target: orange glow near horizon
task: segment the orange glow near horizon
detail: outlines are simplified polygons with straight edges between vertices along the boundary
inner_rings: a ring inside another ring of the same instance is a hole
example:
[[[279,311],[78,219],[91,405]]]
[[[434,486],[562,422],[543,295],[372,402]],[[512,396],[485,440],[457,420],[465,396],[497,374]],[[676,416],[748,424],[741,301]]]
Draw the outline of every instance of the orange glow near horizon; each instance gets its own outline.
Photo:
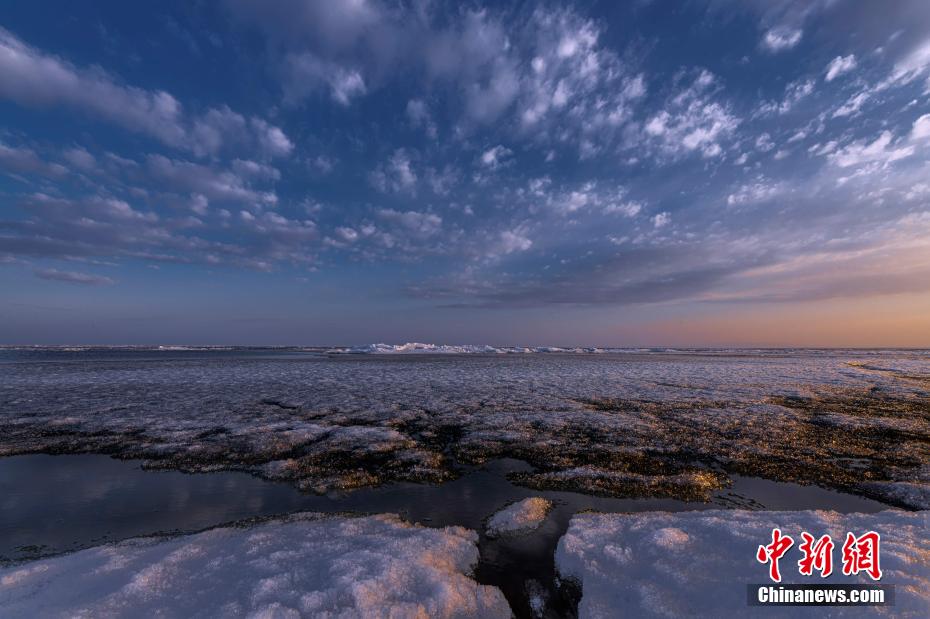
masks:
[[[674,342],[683,345],[790,347],[875,347],[930,348],[930,294],[909,294],[859,299],[834,299],[826,301],[759,306],[753,305],[742,308],[732,306],[708,316],[657,321],[644,326],[644,331],[655,334],[657,341]]]

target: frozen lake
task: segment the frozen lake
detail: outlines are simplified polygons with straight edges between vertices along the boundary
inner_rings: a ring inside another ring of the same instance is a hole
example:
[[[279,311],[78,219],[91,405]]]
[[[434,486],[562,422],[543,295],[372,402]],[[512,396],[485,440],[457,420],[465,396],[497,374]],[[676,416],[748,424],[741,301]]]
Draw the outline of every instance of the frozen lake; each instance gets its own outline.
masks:
[[[530,594],[548,596],[548,613],[565,614],[575,602],[554,590],[554,551],[574,514],[588,510],[612,513],[721,509],[764,510],[830,509],[845,513],[874,512],[893,506],[922,508],[927,500],[930,433],[929,361],[923,351],[713,351],[409,355],[333,354],[320,350],[9,350],[0,351],[0,455],[0,558],[19,561],[155,533],[189,533],[231,522],[298,512],[399,514],[406,521],[433,527],[457,525],[479,532],[475,580],[499,587],[517,614],[528,615]],[[537,495],[555,504],[541,526],[529,535],[489,538],[484,534],[487,518],[510,503]]]

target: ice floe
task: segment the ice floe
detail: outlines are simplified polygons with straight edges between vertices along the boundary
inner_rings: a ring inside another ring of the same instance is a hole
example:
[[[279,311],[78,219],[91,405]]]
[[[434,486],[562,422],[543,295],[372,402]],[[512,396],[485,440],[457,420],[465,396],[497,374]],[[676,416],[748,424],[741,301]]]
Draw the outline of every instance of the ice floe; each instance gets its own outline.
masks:
[[[532,497],[511,504],[492,515],[488,521],[486,529],[489,536],[498,536],[506,534],[515,534],[529,532],[539,527],[543,522],[552,506],[551,501],[540,497]]]

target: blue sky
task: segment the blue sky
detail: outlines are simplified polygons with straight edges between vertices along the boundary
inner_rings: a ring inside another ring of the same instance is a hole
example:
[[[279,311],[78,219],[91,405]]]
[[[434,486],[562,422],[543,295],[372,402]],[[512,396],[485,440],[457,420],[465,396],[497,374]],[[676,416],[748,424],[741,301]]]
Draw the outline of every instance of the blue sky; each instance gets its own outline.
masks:
[[[930,4],[920,0],[881,3],[849,0],[534,3],[342,2],[227,0],[216,2],[5,3],[0,13],[0,342],[334,344],[419,340],[450,343],[640,345],[930,345],[930,173]]]

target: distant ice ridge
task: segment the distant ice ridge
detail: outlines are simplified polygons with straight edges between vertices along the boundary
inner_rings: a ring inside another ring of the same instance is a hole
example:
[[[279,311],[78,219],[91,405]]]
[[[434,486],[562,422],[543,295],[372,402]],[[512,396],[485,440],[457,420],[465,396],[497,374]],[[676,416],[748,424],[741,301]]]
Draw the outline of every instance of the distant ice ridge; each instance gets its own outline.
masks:
[[[598,353],[643,350],[647,349],[619,349],[591,347],[498,347],[487,345],[458,345],[432,344],[412,342],[398,345],[381,343],[347,348],[335,348],[330,352],[337,352],[359,354],[394,354],[415,353],[438,354],[452,354],[501,353],[499,354],[560,352],[577,353]]]
[[[832,356],[840,354],[871,357],[896,352],[895,350],[853,349],[760,348],[703,348],[681,347],[570,347],[548,346],[501,346],[466,344],[462,345],[436,344],[412,342],[401,344],[380,343],[349,347],[334,347],[324,350],[330,353],[369,354],[399,354],[412,353],[435,354],[488,354],[499,353],[504,354],[527,353],[567,353],[586,354],[609,353],[729,355],[735,353],[762,356],[780,356],[802,354],[809,356],[813,355]],[[928,354],[930,351],[920,350],[909,350],[914,354]]]
[[[778,512],[717,510],[704,512],[619,514],[582,514],[574,516],[555,553],[559,575],[582,584],[579,617],[614,617],[619,609],[634,617],[743,617],[822,617],[824,609],[799,607],[759,609],[754,614],[746,599],[746,584],[768,583],[768,567],[756,561],[756,547],[771,542],[772,529],[777,526],[796,543],[780,561],[782,584],[873,583],[867,575],[842,576],[840,548],[848,530],[859,535],[873,529],[881,534],[881,584],[895,584],[895,606],[836,610],[837,616],[863,616],[930,617],[930,512],[883,511],[876,514],[843,514],[823,511]],[[834,549],[834,573],[826,578],[800,576],[797,563],[802,530],[817,537],[828,533],[839,547]]]
[[[0,569],[0,617],[74,616],[139,617],[151,616],[262,617],[509,617],[512,611],[498,588],[479,584],[466,575],[477,561],[476,533],[460,527],[432,529],[407,524],[390,515],[352,518],[302,514],[254,526],[218,528],[194,535],[170,538],[143,538],[92,548],[71,554]]]

